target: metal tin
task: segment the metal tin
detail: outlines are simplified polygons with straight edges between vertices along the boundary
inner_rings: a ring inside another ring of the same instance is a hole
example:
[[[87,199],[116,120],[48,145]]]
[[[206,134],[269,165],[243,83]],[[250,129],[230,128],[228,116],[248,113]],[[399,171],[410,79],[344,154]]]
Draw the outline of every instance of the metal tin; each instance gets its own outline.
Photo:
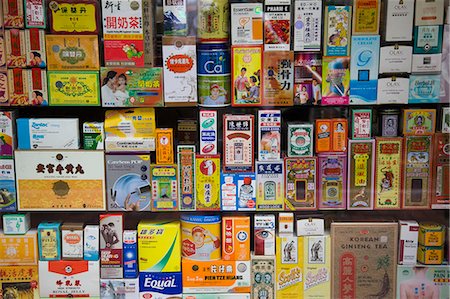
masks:
[[[398,135],[398,123],[399,111],[395,109],[390,109],[386,110],[381,111],[381,136],[384,137],[397,137]]]
[[[228,0],[199,0],[198,3],[197,32],[197,36],[201,42],[208,41],[227,41],[229,37],[229,4]]]

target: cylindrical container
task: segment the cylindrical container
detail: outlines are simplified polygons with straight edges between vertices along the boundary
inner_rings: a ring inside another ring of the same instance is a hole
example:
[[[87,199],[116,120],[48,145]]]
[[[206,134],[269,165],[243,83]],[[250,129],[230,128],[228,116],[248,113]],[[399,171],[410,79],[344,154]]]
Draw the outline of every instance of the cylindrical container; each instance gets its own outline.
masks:
[[[221,258],[221,219],[219,215],[198,215],[190,214],[190,215],[181,215],[182,241],[182,256],[186,259],[207,261],[212,260],[217,260]]]
[[[380,120],[381,128],[381,136],[384,137],[397,137],[398,135],[398,131],[399,111],[395,109],[388,109],[381,111],[381,122]]]
[[[230,105],[231,101],[231,74],[230,53],[229,46],[225,43],[203,43],[198,45],[198,71],[198,89],[199,105],[206,107],[221,107]]]
[[[209,41],[214,41],[218,42],[222,41],[228,41],[229,35],[229,22],[230,18],[229,13],[229,4],[228,0],[198,0],[198,7],[197,30],[197,36],[200,42]]]

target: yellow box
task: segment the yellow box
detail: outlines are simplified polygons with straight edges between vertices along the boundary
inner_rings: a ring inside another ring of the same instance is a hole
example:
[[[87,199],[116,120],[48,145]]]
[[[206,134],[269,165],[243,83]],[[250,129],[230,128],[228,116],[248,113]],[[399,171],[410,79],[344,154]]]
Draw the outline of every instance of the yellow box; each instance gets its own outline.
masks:
[[[100,100],[99,73],[95,71],[48,71],[48,84],[49,102],[50,106],[100,106]]]
[[[155,112],[155,108],[128,108],[130,109],[111,110],[107,110],[105,114],[105,122],[104,124],[106,137],[131,138],[136,138],[155,137],[156,125]]]
[[[419,244],[417,256],[417,261],[423,264],[430,265],[439,265],[443,263],[444,251],[444,246],[432,247],[430,247]]]
[[[420,223],[419,226],[419,238],[418,240],[421,245],[428,246],[440,246],[444,245],[445,239],[445,227],[446,226],[435,223]]]
[[[0,267],[0,298],[28,299],[39,299],[38,278],[38,266],[6,266],[4,267]]]
[[[173,140],[173,128],[158,128],[155,133],[156,135],[156,164],[174,164]]]
[[[143,220],[138,225],[138,246],[139,268],[140,272],[181,272],[181,254],[180,221],[174,221],[165,222],[157,221],[151,221]]]
[[[303,238],[291,235],[287,236],[277,236],[276,239],[277,252],[276,259],[276,298],[293,299],[302,298],[303,288],[303,257],[301,254],[303,251]]]
[[[220,210],[221,203],[220,202],[220,155],[196,155],[196,188],[197,210],[209,211],[214,210]]]
[[[0,266],[23,265],[37,265],[38,260],[37,243],[37,230],[30,230],[24,235],[4,235],[2,230],[0,233]]]
[[[250,217],[246,216],[229,216],[227,217],[222,217],[222,259],[227,260],[250,260]]]
[[[303,251],[303,299],[326,299],[331,298],[331,239],[329,234],[324,236],[311,236],[303,237],[304,248]]]

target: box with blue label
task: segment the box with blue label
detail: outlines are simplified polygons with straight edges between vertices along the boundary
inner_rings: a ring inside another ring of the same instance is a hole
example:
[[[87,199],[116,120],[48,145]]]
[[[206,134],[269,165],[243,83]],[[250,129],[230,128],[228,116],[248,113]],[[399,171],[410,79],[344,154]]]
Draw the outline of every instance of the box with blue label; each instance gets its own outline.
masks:
[[[425,103],[439,103],[440,99],[440,83],[441,75],[410,75],[409,96],[408,104]]]
[[[86,225],[84,229],[84,249],[83,247],[84,260],[86,260],[95,261],[99,259],[99,241],[100,243],[99,234],[99,225]]]
[[[19,118],[17,122],[18,148],[23,150],[30,149],[79,149],[80,145],[79,134],[79,120],[75,118]]]
[[[39,259],[40,261],[44,261],[61,260],[61,222],[43,222],[39,224],[38,229],[38,237]]]
[[[17,207],[16,198],[16,190],[15,177],[14,160],[12,159],[1,159],[0,162],[0,212],[11,212],[16,211]]]
[[[123,254],[124,274],[124,278],[135,278],[138,276],[137,259],[137,230],[125,230],[123,233]]]
[[[222,210],[227,211],[237,211],[235,210],[249,211],[256,210],[256,177],[255,173],[251,172],[247,173],[221,173],[221,196]]]
[[[181,272],[168,272],[166,273],[140,273],[139,278],[139,298],[142,299],[152,298],[153,299],[182,299],[182,276]]]
[[[360,36],[353,36],[351,45],[350,80],[350,86],[351,90],[350,97],[350,104],[358,105],[361,104],[375,104],[377,99],[377,89],[379,68],[380,37],[379,35],[367,36],[362,35]]]
[[[139,294],[139,282],[137,277],[133,279],[100,279],[100,298],[105,299],[118,299],[116,298],[125,299],[134,299],[138,298]]]
[[[30,213],[25,213],[27,214],[4,214],[3,217],[3,233],[6,235],[10,234],[13,235],[19,235],[26,234],[30,228],[31,224],[30,217]]]

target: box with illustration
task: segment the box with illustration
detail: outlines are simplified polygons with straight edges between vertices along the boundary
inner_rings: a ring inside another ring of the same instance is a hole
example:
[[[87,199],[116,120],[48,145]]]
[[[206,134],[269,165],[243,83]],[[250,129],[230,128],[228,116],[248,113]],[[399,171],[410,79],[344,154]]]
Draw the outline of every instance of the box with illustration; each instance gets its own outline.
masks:
[[[220,175],[221,171],[220,166],[220,155],[196,155],[196,184],[195,189],[196,195],[196,209],[205,211],[220,210]]]
[[[441,78],[440,75],[410,75],[409,94],[409,104],[428,103],[439,103],[440,99],[440,83]]]
[[[20,30],[12,29],[10,30],[5,30],[4,33],[5,50],[6,56],[6,66],[9,68],[25,68],[26,64],[27,56],[26,49],[25,30]]]
[[[281,110],[259,110],[258,113],[258,160],[262,161],[273,160],[280,160],[281,154]]]
[[[322,98],[322,92],[321,88],[322,80],[322,56],[317,53],[299,53],[297,51],[294,55],[294,105],[320,105]]]
[[[27,60],[26,63],[27,67],[45,68],[47,59],[46,57],[45,34],[45,30],[40,30],[35,28],[25,30],[26,52],[26,56]]]
[[[25,16],[25,27],[28,28],[40,28],[45,29],[46,27],[46,14],[44,13],[46,4],[44,0],[26,0],[25,2],[24,0]]]
[[[257,186],[256,191],[257,191],[256,198],[256,209],[259,211],[268,210],[273,211],[280,210],[284,210],[284,175],[283,168],[284,170],[283,160],[278,161],[256,161],[256,182]]]
[[[270,299],[276,298],[277,277],[276,274],[276,255],[271,255],[265,256],[259,255],[257,256],[255,255],[251,257],[251,283],[252,287],[251,290],[251,294],[252,298],[256,298],[262,294],[265,298]]]
[[[39,259],[38,255],[37,232],[35,229],[29,231],[23,235],[5,235],[1,229],[0,232],[0,266],[33,266],[37,265]]]
[[[318,209],[345,209],[347,201],[347,154],[336,154],[330,153],[328,154],[319,154],[318,157],[318,193]]]
[[[181,299],[183,290],[182,285],[182,276],[181,272],[161,273],[145,273],[139,273],[139,297],[134,297],[136,298],[145,299],[149,298],[168,299]]]
[[[98,72],[94,71],[48,71],[48,84],[49,102],[50,106],[100,106],[100,97],[99,76]]]
[[[86,0],[82,1],[74,0],[54,0],[49,3],[48,11],[49,29],[52,34],[97,34],[100,30],[99,19],[100,21],[100,2],[95,0]]]
[[[350,57],[346,56],[341,57],[325,56],[322,59],[323,66],[322,67],[322,105],[349,105],[350,72]]]
[[[303,280],[304,276],[303,271],[303,267],[304,261],[303,256],[303,242],[304,238],[299,238],[293,235],[280,236],[282,235],[276,237],[276,246],[280,252],[276,256],[276,298],[291,299],[302,298],[303,290]]]
[[[263,3],[231,3],[231,43],[234,45],[259,44],[263,44]]]
[[[264,51],[290,51],[291,35],[291,16],[292,8],[291,1],[287,0],[264,0]]]
[[[174,164],[174,159],[173,138],[174,140],[173,133],[173,128],[157,128],[155,132],[156,138],[156,165],[169,165]]]
[[[99,222],[100,230],[100,274],[95,277],[108,278],[123,278],[123,214],[103,214],[99,215],[100,223]]]
[[[200,129],[199,136],[200,145],[199,154],[217,154],[218,132],[217,115],[217,111],[213,110],[199,110],[199,131]]]
[[[98,52],[98,37],[94,35],[46,35],[46,49],[48,70],[98,70],[100,66]]]
[[[314,157],[306,157],[304,158],[285,158],[285,191],[286,195],[285,200],[285,207],[289,210],[309,210],[317,208],[316,202],[317,200],[316,181],[317,177],[317,159]]]
[[[16,198],[16,185],[14,165],[14,160],[11,158],[0,159],[0,212],[11,212],[16,211],[17,207]]]
[[[254,116],[249,114],[245,115],[238,115],[226,114],[223,118],[223,172],[252,172],[254,169]]]
[[[372,132],[372,115],[373,113],[371,109],[355,109],[351,111],[352,115],[352,132],[351,139],[370,139]]]
[[[294,3],[294,8],[293,31],[294,29],[293,37],[294,41],[293,50],[296,51],[306,51],[304,52],[312,51],[316,52],[321,50],[321,41],[322,19],[322,0],[309,0],[305,1],[301,0],[296,0]]]
[[[105,299],[115,299],[118,297],[124,299],[137,299],[139,296],[139,282],[138,277],[134,279],[100,279],[100,298]]]
[[[288,123],[287,127],[288,131],[288,144],[287,157],[298,157],[302,156],[307,157],[312,157],[314,153],[313,141],[314,139],[314,128],[313,124],[293,123]]]
[[[179,207],[180,211],[186,211],[195,210],[196,205],[195,190],[195,185],[196,177],[195,173],[196,169],[195,160],[195,146],[185,145],[177,145],[177,155],[178,185],[178,195]]]
[[[263,81],[264,83],[262,97],[264,106],[293,106],[294,78],[294,51],[265,51],[263,57]]]
[[[376,1],[368,0],[355,0],[353,7],[353,18],[352,35],[375,35],[379,34],[380,15],[381,9],[381,0],[374,0]]]
[[[38,276],[38,266],[0,266],[0,294],[2,294],[3,298],[16,298],[20,299],[24,298],[31,299],[39,299]]]
[[[1,15],[5,15],[0,19],[2,21],[4,28],[24,28],[24,5],[23,1],[19,0],[14,0],[10,1],[3,1],[2,7],[3,9],[3,14]]]
[[[436,109],[403,109],[403,135],[430,135],[434,134],[435,130],[436,118]]]
[[[172,1],[163,1],[163,12],[165,17],[164,22],[164,35],[171,36],[186,36],[188,32],[187,14],[187,4],[185,0],[177,1]]]
[[[319,236],[309,236],[303,237],[303,245],[304,243],[303,252],[303,298],[314,299],[322,299],[333,298],[331,295],[331,277],[332,273],[331,262],[331,238],[329,234]]]
[[[450,138],[449,134],[443,133],[436,133],[434,139],[434,156],[435,158],[433,162],[434,166],[433,171],[432,199],[431,206],[434,209],[445,209],[450,207],[450,186],[448,183],[450,176]]]
[[[325,6],[324,27],[324,56],[348,56],[350,53],[350,40],[351,30],[352,10],[352,6]]]
[[[150,171],[151,175],[151,187],[152,207],[152,211],[174,211],[178,210],[178,194],[177,171],[177,165],[151,165]]]
[[[426,297],[430,295],[437,299],[445,299],[450,297],[450,284],[449,280],[450,274],[450,268],[446,265],[435,266],[425,265],[409,266],[411,265],[399,265],[397,268],[397,280],[396,289],[398,298],[421,297]]]
[[[256,176],[254,172],[247,173],[221,173],[221,206],[223,211],[252,211],[256,210]]]

